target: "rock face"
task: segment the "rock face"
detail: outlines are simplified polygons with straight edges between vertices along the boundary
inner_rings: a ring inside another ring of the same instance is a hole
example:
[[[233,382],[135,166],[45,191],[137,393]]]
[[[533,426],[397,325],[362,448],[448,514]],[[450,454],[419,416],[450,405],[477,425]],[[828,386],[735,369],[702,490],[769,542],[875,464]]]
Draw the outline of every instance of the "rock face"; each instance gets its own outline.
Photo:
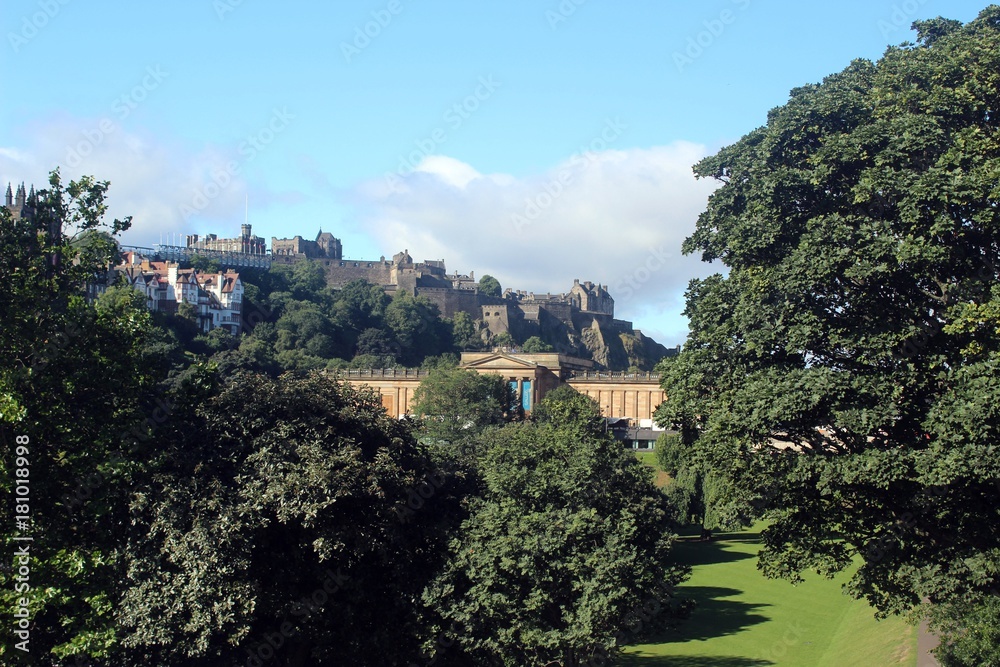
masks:
[[[623,371],[632,368],[650,372],[663,357],[677,354],[678,350],[665,347],[637,330],[607,324],[594,319],[581,326],[571,326],[555,318],[541,318],[540,327],[531,334],[540,337],[556,351],[567,355],[593,360],[599,370]],[[489,343],[491,338],[485,325],[480,325],[484,334],[484,341]]]
[[[610,370],[626,370],[630,368],[637,368],[643,371],[650,371],[663,357],[676,354],[677,350],[669,349],[636,330],[619,332],[607,330],[595,320],[591,326],[582,332],[581,340],[588,354],[579,356],[592,359],[599,367]]]

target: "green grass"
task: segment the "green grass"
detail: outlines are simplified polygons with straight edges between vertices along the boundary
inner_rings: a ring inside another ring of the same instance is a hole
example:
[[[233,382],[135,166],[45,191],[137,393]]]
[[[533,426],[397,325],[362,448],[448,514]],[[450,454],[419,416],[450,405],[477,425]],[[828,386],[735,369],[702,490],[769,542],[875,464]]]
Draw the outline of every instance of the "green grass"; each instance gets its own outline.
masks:
[[[855,600],[841,591],[846,575],[830,580],[813,574],[796,587],[786,581],[766,579],[756,568],[756,554],[759,549],[759,533],[751,531],[718,535],[714,542],[682,541],[675,546],[675,557],[693,566],[692,576],[677,592],[697,600],[699,604],[692,617],[676,630],[663,637],[663,642],[630,647],[620,663],[632,667],[741,667],[772,665],[803,667],[912,666],[916,664],[916,629],[896,617],[878,623],[866,602]]]

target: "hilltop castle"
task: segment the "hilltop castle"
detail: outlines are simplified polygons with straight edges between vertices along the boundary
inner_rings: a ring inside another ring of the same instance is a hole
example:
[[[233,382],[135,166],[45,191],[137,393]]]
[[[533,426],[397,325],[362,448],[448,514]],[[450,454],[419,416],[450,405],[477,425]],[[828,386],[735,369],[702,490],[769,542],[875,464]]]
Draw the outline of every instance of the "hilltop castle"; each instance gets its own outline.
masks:
[[[633,332],[631,322],[614,319],[614,300],[603,285],[575,280],[569,292],[558,294],[537,294],[507,289],[501,298],[480,294],[473,272],[448,274],[443,260],[426,260],[417,263],[406,249],[389,259],[383,256],[376,260],[359,260],[343,259],[341,240],[321,231],[315,241],[308,241],[299,236],[289,239],[272,238],[271,264],[288,264],[307,259],[323,265],[329,286],[339,288],[353,280],[361,279],[383,287],[389,295],[403,290],[413,296],[421,296],[436,304],[442,317],[452,318],[461,311],[482,322],[492,335],[510,333],[522,341],[533,334],[554,339],[580,337],[586,329],[605,329],[608,333]]]

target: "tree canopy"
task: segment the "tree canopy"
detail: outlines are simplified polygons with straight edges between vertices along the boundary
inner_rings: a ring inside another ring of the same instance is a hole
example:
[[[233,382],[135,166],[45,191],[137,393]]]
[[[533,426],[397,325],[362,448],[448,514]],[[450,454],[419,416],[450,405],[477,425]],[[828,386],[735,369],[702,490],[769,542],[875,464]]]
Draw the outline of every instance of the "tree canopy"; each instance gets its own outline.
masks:
[[[480,279],[478,285],[480,293],[485,295],[499,298],[502,294],[502,288],[500,282],[494,277],[488,274],[484,274]]]
[[[481,374],[473,370],[445,366],[434,368],[415,391],[413,399],[413,412],[421,418],[421,430],[428,441],[455,445],[471,440],[488,427],[503,425],[510,416],[515,399],[512,388],[504,378],[497,374]]]
[[[652,472],[609,435],[592,432],[592,414],[568,408],[559,414],[576,415],[565,422],[518,423],[488,433],[478,468],[487,489],[451,544],[448,564],[423,594],[436,630],[432,635],[446,640],[424,643],[436,664],[569,665],[611,663],[618,649],[677,619],[687,607],[676,600],[673,589],[687,574],[686,568],[670,563],[670,511],[664,496],[652,483]]]
[[[996,608],[1000,569],[1000,458],[996,454],[1000,420],[1000,284],[1000,7],[990,6],[968,25],[941,19],[916,23],[918,42],[890,48],[878,63],[859,60],[820,83],[793,89],[788,103],[769,112],[767,124],[695,165],[695,174],[721,183],[682,249],[725,265],[729,273],[691,282],[686,295],[691,331],[683,353],[665,369],[667,400],[660,412],[732,487],[720,516],[745,520],[769,510],[760,565],[768,575],[795,578],[806,568],[831,573],[863,560],[849,587],[884,613],[931,612],[948,634],[944,645],[962,647],[963,629]],[[995,643],[991,650],[950,664],[983,664],[1000,660]]]

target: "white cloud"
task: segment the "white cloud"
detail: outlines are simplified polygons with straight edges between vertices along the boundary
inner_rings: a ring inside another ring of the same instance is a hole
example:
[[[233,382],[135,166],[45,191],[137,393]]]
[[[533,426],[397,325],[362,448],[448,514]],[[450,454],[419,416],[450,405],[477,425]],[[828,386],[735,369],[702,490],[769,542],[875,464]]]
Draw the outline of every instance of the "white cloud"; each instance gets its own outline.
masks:
[[[689,280],[719,270],[679,251],[682,241],[694,231],[696,220],[716,184],[695,179],[690,167],[708,152],[704,146],[683,142],[645,149],[613,150],[577,154],[543,174],[520,178],[502,174],[482,175],[472,166],[450,157],[430,156],[412,173],[391,182],[379,179],[362,184],[355,190],[363,225],[379,238],[382,246],[393,250],[408,248],[415,259],[446,259],[449,271],[491,273],[504,285],[536,292],[566,292],[575,278],[608,285],[616,304],[616,315],[667,336],[672,344],[683,339],[682,294]]]
[[[122,236],[125,244],[146,245],[182,238],[185,233],[237,232],[234,222],[243,218],[244,199],[247,189],[242,167],[231,173],[225,166],[236,160],[234,149],[216,146],[191,148],[170,140],[154,139],[145,134],[127,130],[109,118],[83,119],[63,116],[38,122],[24,131],[25,145],[0,147],[0,183],[34,183],[37,190],[47,186],[49,171],[59,165],[64,184],[85,174],[109,182],[107,221],[133,215],[132,228]]]

